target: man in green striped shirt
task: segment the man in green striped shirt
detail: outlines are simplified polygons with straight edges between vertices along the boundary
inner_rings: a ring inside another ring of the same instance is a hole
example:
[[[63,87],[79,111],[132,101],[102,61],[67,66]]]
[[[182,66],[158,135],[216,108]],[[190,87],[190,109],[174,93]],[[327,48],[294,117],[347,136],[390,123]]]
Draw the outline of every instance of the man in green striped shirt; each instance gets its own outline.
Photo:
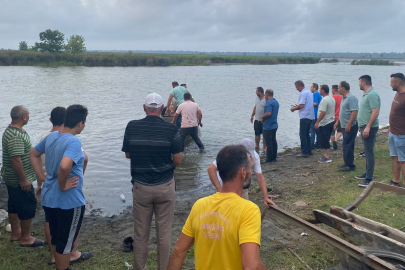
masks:
[[[8,193],[8,212],[12,230],[11,237],[11,241],[19,241],[20,245],[26,247],[31,247],[42,246],[45,242],[31,236],[30,229],[32,220],[35,216],[37,202],[32,184],[36,179],[36,175],[29,158],[29,153],[32,147],[29,136],[23,128],[29,121],[29,110],[23,106],[16,106],[12,108],[10,115],[12,120],[11,124],[7,127],[3,134],[2,140],[3,156],[3,165],[1,171],[2,177],[7,187]],[[21,229],[19,225],[19,220],[21,223]]]

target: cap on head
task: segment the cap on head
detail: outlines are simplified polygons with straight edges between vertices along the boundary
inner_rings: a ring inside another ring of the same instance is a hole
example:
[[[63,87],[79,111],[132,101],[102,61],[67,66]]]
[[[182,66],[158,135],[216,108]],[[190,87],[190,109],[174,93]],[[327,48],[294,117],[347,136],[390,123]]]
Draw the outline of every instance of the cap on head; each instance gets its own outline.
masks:
[[[145,106],[151,108],[159,108],[163,105],[163,101],[161,96],[160,95],[156,93],[152,93],[147,96],[145,100]]]
[[[251,155],[253,163],[254,162],[255,156],[255,144],[252,139],[246,138],[242,138],[244,139],[240,140],[239,144],[244,146],[248,151]]]

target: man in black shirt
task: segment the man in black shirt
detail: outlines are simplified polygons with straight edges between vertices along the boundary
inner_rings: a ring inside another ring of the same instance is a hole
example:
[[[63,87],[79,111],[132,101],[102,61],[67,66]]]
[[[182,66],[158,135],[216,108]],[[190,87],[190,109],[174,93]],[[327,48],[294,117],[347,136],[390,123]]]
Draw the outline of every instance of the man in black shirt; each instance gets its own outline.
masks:
[[[173,220],[175,200],[175,184],[173,176],[175,167],[181,163],[183,147],[177,127],[171,123],[167,123],[160,117],[164,107],[161,96],[155,93],[147,95],[143,108],[147,116],[143,119],[130,121],[126,128],[124,137],[122,150],[127,158],[131,160],[131,172],[133,187],[134,242],[134,269],[138,270],[142,270],[146,269],[146,263],[148,255],[148,245],[151,222],[153,213],[155,214],[155,218],[158,258],[157,257],[158,269],[166,269],[169,261],[171,231]]]

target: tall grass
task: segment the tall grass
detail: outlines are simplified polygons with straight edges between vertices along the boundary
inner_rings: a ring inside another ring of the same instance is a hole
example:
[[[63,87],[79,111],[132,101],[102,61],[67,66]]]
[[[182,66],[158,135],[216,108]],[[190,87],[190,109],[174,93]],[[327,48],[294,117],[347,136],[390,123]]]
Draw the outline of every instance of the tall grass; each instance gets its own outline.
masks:
[[[353,60],[351,63],[351,65],[378,65],[389,66],[393,66],[396,64],[388,60],[381,60],[373,59],[371,60]]]
[[[149,66],[192,66],[222,64],[241,64],[264,65],[289,64],[314,64],[320,61],[320,57],[296,57],[262,56],[243,56],[199,55],[155,54],[121,53],[99,52],[88,52],[74,55],[65,52],[59,53],[49,53],[29,51],[0,51],[0,66],[90,66]]]

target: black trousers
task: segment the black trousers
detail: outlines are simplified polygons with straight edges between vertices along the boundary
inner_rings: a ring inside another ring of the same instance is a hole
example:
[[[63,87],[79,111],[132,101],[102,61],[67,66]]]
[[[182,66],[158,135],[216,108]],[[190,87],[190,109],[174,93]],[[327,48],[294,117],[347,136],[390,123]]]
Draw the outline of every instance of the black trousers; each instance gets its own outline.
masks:
[[[198,126],[194,127],[188,128],[180,128],[179,132],[181,137],[181,141],[184,143],[185,138],[189,135],[190,135],[200,149],[204,149],[204,146],[198,136]]]
[[[355,168],[354,161],[354,154],[355,140],[357,136],[358,130],[358,125],[356,124],[351,127],[351,128],[350,132],[343,131],[343,141],[342,145],[343,151],[343,157],[345,164],[346,165],[352,168]]]
[[[277,155],[277,149],[278,147],[276,137],[277,127],[276,129],[268,130],[263,130],[263,136],[267,146],[266,155],[266,162],[271,162],[276,161]]]
[[[310,126],[312,121],[311,119],[303,118],[304,119],[300,119],[300,134],[301,146],[301,150],[302,154],[306,155],[310,153],[308,152],[311,152],[310,138]]]

